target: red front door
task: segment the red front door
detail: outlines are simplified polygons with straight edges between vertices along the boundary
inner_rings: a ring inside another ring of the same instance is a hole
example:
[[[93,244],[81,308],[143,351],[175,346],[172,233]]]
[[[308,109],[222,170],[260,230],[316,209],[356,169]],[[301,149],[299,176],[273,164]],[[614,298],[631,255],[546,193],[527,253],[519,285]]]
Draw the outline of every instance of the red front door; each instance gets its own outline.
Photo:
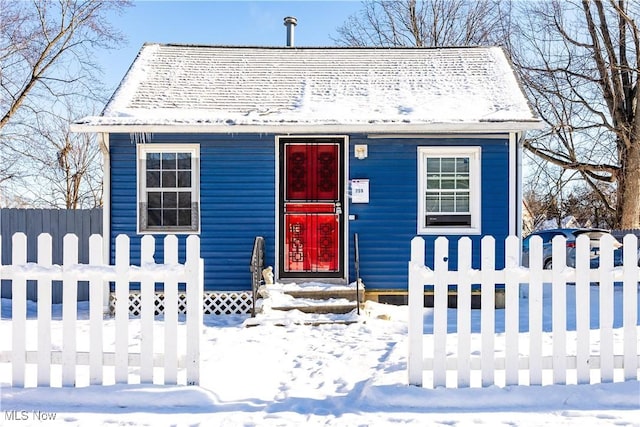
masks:
[[[280,276],[313,278],[330,277],[342,277],[344,261],[342,255],[344,229],[342,212],[343,204],[343,166],[342,151],[344,140],[336,138],[282,138],[280,151],[281,159],[280,181],[281,185],[280,220]]]

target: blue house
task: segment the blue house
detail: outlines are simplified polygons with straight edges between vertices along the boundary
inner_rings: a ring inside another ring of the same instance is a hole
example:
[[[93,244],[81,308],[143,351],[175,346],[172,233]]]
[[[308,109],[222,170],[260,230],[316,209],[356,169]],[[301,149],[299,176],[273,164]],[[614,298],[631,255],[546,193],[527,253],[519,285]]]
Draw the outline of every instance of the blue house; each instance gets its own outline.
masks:
[[[330,48],[202,46],[167,44],[145,44],[101,115],[82,119],[73,124],[74,131],[97,133],[104,153],[104,232],[109,238],[112,254],[116,235],[128,234],[135,247],[144,234],[177,234],[183,243],[186,235],[199,234],[205,266],[205,292],[245,292],[251,288],[248,266],[255,236],[266,238],[266,264],[273,267],[276,282],[309,281],[342,284],[354,282],[354,233],[359,237],[360,272],[369,296],[406,294],[410,239],[421,234],[429,243],[439,236],[470,236],[478,250],[481,237],[492,234],[497,239],[521,233],[521,141],[524,132],[540,126],[502,49],[494,47],[450,48]],[[434,255],[427,251],[428,266]]]

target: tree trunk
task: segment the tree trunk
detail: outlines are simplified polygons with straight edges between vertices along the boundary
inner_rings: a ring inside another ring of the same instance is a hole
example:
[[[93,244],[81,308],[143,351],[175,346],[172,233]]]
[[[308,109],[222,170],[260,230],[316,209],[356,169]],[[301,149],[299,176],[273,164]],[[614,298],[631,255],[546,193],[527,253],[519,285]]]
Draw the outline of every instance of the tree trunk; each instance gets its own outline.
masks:
[[[625,153],[621,157],[621,168],[618,179],[618,196],[617,211],[618,222],[621,229],[640,229],[640,141],[632,141],[627,147]]]

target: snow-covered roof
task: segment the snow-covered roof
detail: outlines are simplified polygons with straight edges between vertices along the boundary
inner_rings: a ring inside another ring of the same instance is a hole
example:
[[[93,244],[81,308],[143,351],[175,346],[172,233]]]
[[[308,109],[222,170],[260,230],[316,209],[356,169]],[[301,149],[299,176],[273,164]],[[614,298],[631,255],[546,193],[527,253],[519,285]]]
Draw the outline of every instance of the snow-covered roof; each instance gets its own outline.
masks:
[[[509,124],[519,129],[538,127],[539,121],[529,104],[502,49],[494,47],[450,48],[293,48],[200,46],[167,44],[145,44],[100,117],[86,117],[76,122],[76,128],[90,128],[129,126],[234,128],[227,130],[237,132],[246,127],[296,127],[337,125],[357,127],[375,126],[401,130],[427,128],[431,125]]]

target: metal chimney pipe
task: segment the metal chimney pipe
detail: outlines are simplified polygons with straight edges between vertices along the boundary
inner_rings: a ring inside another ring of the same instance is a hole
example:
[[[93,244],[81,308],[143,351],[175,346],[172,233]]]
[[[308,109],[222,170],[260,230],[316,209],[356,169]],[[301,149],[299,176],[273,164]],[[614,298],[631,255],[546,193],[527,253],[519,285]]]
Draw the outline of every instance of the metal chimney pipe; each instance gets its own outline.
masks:
[[[286,44],[287,47],[293,47],[294,45],[294,28],[297,24],[297,19],[294,17],[289,16],[284,18],[284,25],[287,27]]]

